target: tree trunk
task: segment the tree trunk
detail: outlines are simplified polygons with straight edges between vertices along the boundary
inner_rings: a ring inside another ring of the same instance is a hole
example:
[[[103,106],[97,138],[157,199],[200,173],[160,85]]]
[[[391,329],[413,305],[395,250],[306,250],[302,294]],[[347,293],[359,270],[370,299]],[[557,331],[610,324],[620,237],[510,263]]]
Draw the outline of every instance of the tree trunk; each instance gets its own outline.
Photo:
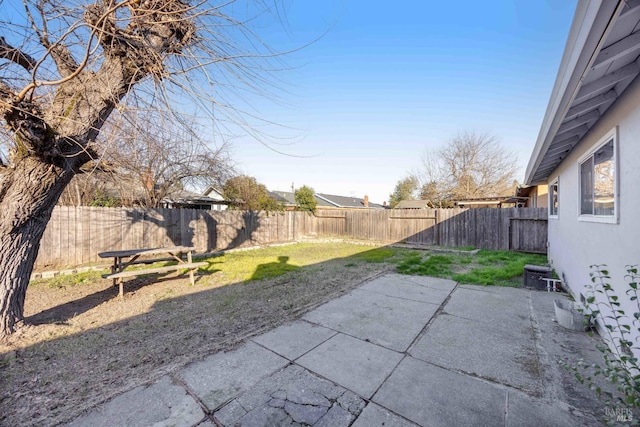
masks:
[[[73,176],[72,168],[65,169],[29,158],[19,162],[15,169],[5,172],[0,187],[0,192],[3,196],[0,202],[0,338],[10,335],[24,318],[24,303],[31,272],[37,256],[41,239],[54,207],[60,195]]]
[[[46,28],[36,32],[47,52],[40,62],[13,48],[0,53],[0,59],[12,61],[31,73],[33,82],[19,92],[2,81],[14,71],[0,75],[0,117],[14,137],[8,166],[0,160],[0,338],[12,333],[17,323],[24,320],[23,308],[29,279],[46,226],[56,203],[76,171],[96,154],[93,146],[102,127],[114,108],[133,87],[149,74],[160,80],[168,75],[163,62],[170,55],[180,54],[184,48],[195,40],[196,27],[192,18],[193,9],[181,0],[146,2],[96,2],[85,7],[83,19],[91,29],[91,37],[85,40],[87,58],[77,64],[71,52],[81,51],[85,30],[66,32],[58,42],[49,45]],[[62,79],[45,85],[50,88],[39,96],[34,93],[39,86],[35,68],[51,56]],[[72,48],[64,42],[75,43]]]

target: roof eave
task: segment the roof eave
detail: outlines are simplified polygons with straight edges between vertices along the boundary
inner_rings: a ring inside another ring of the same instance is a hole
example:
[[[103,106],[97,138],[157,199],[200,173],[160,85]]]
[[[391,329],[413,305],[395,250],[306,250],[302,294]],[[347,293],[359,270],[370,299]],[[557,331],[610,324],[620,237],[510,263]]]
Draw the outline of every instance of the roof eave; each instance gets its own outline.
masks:
[[[624,0],[615,1],[591,0],[580,0],[575,13],[559,69],[536,143],[533,149],[525,174],[525,185],[534,185],[542,183],[549,175],[536,177],[538,169],[581,85],[615,20],[615,17],[624,4]]]

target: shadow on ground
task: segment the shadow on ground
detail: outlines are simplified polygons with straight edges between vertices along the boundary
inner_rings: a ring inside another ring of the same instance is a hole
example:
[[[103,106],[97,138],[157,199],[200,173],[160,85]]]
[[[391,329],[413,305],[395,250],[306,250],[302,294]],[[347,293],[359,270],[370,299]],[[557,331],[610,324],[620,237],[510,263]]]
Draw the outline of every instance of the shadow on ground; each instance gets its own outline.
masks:
[[[91,310],[107,302],[118,298],[118,289],[117,285],[108,286],[104,289],[69,302],[49,308],[31,316],[25,318],[26,323],[30,325],[40,325],[54,323],[58,324],[67,322],[68,320]],[[183,276],[173,272],[168,274],[147,274],[141,277],[130,279],[125,281],[125,293],[134,294],[143,288],[149,286],[167,281],[171,281]],[[200,270],[195,279],[196,283],[201,280],[203,275],[210,275],[220,270],[210,269],[217,262],[209,262],[209,266],[203,268],[207,271]],[[113,283],[109,279],[108,283]]]
[[[338,323],[323,325],[330,330],[340,330],[339,314],[351,314],[362,320],[371,314],[352,309],[363,300],[361,290],[348,293],[365,282],[370,289],[373,285],[370,280],[389,272],[391,267],[377,249],[300,268],[290,264],[286,256],[273,263],[262,264],[256,268],[250,281],[218,287],[203,288],[206,276],[200,275],[200,284],[190,288],[187,278],[154,282],[146,278],[126,282],[124,301],[115,298],[116,290],[111,287],[59,307],[34,315],[47,337],[36,344],[0,355],[0,377],[4,386],[0,396],[0,425],[32,425],[57,424],[75,418],[83,411],[141,385],[149,384],[215,352],[238,349],[247,339],[299,318],[325,302],[347,294],[341,304],[334,302],[325,305],[338,307],[329,318]],[[519,313],[509,304],[488,307],[477,298],[453,300],[441,311],[436,305],[421,317],[426,323],[429,316],[437,315],[431,327],[446,330],[452,325],[463,334],[455,339],[447,335],[424,337],[407,350],[414,338],[403,335],[412,329],[398,324],[384,341],[376,341],[374,321],[366,322],[362,328],[348,331],[342,339],[352,342],[362,336],[360,346],[379,345],[404,357],[415,351],[413,364],[426,363],[453,372],[470,369],[468,364],[479,360],[494,362],[490,370],[469,371],[484,381],[494,382],[539,397],[542,389],[536,378],[573,389],[575,394],[584,392],[570,373],[555,368],[546,371],[538,364],[540,355],[534,331],[521,336],[509,330],[509,319],[501,318],[499,330],[487,335],[491,325],[470,325],[486,312],[508,312],[520,323],[529,321],[529,307],[519,307]],[[527,373],[521,383],[502,376],[500,350],[496,349],[495,341],[525,348],[513,365]],[[94,325],[89,321],[79,326],[69,314],[73,312],[89,316],[104,309],[122,317],[123,313],[129,318]],[[401,295],[392,295],[394,318],[401,318],[409,311],[402,304],[421,305]],[[457,366],[453,357],[438,358],[451,349],[468,359]],[[552,341],[560,338],[553,336],[547,346],[562,348],[566,343]],[[380,300],[376,304],[381,316],[390,311]],[[279,270],[287,271],[283,275],[257,280]],[[176,297],[172,287],[179,287],[187,293]],[[147,298],[149,304],[141,314],[139,303]],[[64,323],[57,325],[44,324],[47,318]],[[389,293],[384,288],[367,290],[382,294]],[[374,388],[361,391],[369,397],[375,392]],[[321,323],[310,315],[306,321]],[[443,346],[441,352],[433,352],[439,345]],[[546,357],[556,357],[555,353],[549,352]],[[318,362],[331,359],[325,355]],[[371,336],[363,334],[372,328]],[[443,295],[440,301],[449,302]]]
[[[147,382],[216,351],[232,349],[247,338],[296,318],[326,301],[347,292],[364,281],[389,269],[389,265],[381,262],[369,263],[359,254],[351,257],[341,258],[302,268],[288,265],[283,258],[277,264],[291,270],[282,276],[217,287],[203,288],[203,283],[191,288],[187,277],[157,281],[151,277],[125,281],[125,298],[120,302],[115,288],[110,286],[98,292],[33,315],[28,319],[34,324],[22,333],[24,337],[37,330],[41,337],[37,343],[26,348],[8,349],[0,354],[0,379],[3,385],[0,395],[0,425],[39,425],[56,424],[77,416],[80,412],[124,391]],[[103,312],[128,318],[99,326],[91,317]],[[146,312],[139,314],[141,300],[145,295],[150,301]],[[171,288],[177,286],[189,293],[176,297]],[[73,319],[85,315],[85,324],[80,325]],[[270,268],[262,266],[255,272],[260,276]],[[199,273],[201,283],[207,276]]]

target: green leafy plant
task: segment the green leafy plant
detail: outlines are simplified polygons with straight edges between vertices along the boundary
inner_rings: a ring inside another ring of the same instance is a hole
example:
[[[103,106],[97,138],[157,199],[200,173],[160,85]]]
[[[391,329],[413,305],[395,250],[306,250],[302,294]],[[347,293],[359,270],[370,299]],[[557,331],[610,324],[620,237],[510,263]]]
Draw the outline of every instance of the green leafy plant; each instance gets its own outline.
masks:
[[[296,204],[299,210],[304,211],[311,212],[315,212],[317,206],[317,202],[314,196],[315,192],[314,189],[305,185],[295,191],[294,196]]]
[[[603,363],[586,365],[581,359],[577,365],[572,366],[565,362],[565,367],[573,371],[576,377],[581,383],[586,384],[603,400],[607,408],[606,417],[608,422],[639,422],[632,416],[632,410],[640,407],[640,367],[636,355],[640,353],[640,347],[632,336],[640,334],[640,301],[638,297],[638,282],[640,277],[637,266],[627,266],[625,278],[627,287],[622,298],[610,283],[611,277],[605,265],[592,265],[591,280],[593,284],[586,300],[587,307],[583,312],[587,321],[595,318],[603,327],[605,344],[600,344],[596,346],[603,356]],[[602,389],[597,380],[598,376],[604,378],[614,386],[618,393]],[[627,313],[624,307],[632,307],[633,313]]]
[[[89,201],[89,206],[96,207],[117,207],[119,204],[119,200],[105,192],[104,190],[98,189],[95,194],[93,200]]]

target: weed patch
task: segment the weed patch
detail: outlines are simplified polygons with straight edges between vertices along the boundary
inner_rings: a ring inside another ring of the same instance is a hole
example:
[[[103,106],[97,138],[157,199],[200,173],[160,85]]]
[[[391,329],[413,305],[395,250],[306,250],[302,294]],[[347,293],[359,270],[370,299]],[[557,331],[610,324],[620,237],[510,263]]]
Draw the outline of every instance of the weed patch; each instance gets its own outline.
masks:
[[[406,260],[398,266],[398,271],[404,274],[410,274],[441,277],[447,277],[452,274],[451,265],[454,263],[453,256],[437,255],[433,255],[422,261],[421,257],[413,257]]]
[[[546,256],[506,251],[497,251],[481,250],[475,255],[462,255],[458,254],[446,255],[434,255],[424,259],[419,255],[413,255],[398,263],[397,271],[402,274],[426,275],[450,279],[466,284],[509,286],[517,287],[522,286],[522,277],[525,264],[547,264]]]

